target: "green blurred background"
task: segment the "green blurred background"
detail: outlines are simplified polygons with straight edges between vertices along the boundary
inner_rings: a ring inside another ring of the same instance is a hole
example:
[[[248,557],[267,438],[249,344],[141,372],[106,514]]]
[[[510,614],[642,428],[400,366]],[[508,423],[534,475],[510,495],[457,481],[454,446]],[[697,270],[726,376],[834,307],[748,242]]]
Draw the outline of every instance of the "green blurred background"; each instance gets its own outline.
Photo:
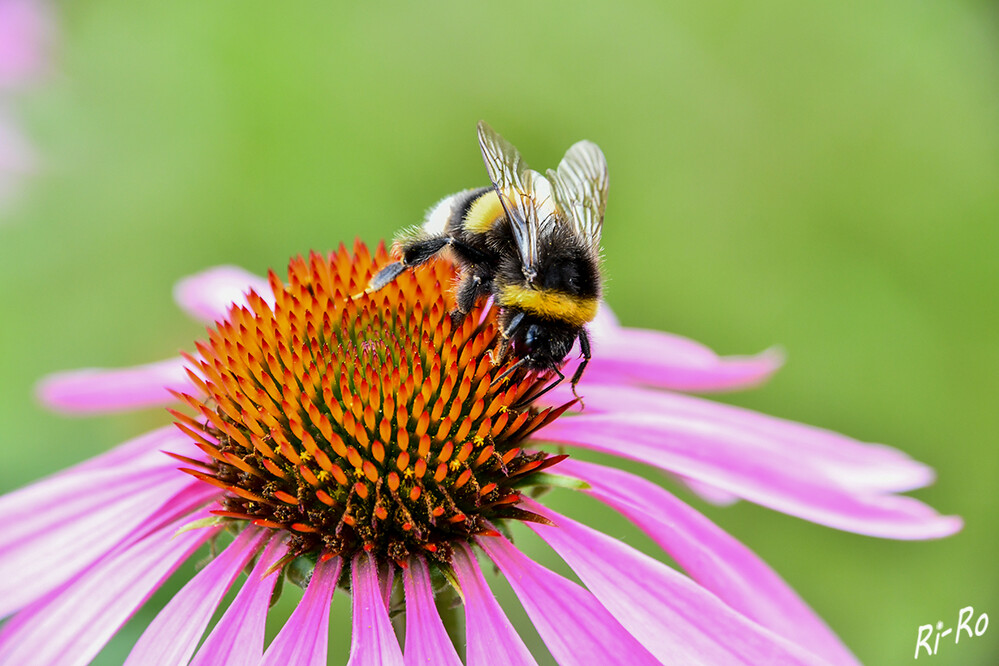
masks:
[[[161,411],[82,419],[47,414],[32,399],[33,383],[46,372],[83,366],[119,366],[165,358],[203,334],[203,328],[179,315],[170,298],[175,279],[212,265],[231,262],[260,272],[296,254],[360,237],[371,243],[421,219],[424,209],[449,192],[486,183],[473,127],[484,118],[516,144],[535,167],[553,166],[570,143],[585,137],[600,143],[610,163],[612,184],[604,235],[608,299],[625,323],[686,334],[724,353],[750,353],[780,343],[789,355],[786,367],[764,388],[722,400],[900,447],[939,470],[938,482],[914,495],[967,521],[963,533],[938,542],[892,542],[833,531],[747,504],[722,509],[693,503],[764,557],[823,615],[866,664],[903,664],[913,660],[918,625],[942,620],[951,626],[967,604],[999,621],[999,496],[995,489],[999,433],[999,270],[999,24],[994,3],[955,0],[812,3],[786,1],[565,3],[368,3],[352,8],[310,3],[95,0],[58,6],[60,36],[53,74],[15,107],[43,159],[43,170],[0,225],[0,274],[5,312],[0,330],[0,492],[12,489],[169,420]],[[981,637],[941,645],[935,664],[992,664],[999,660],[999,625]],[[119,664],[156,608],[144,610],[101,655],[97,663]],[[349,601],[335,598],[331,663],[341,663],[349,646]],[[585,506],[603,530],[651,551],[648,541],[610,513]],[[496,588],[532,647],[540,643],[503,583]],[[570,511],[576,499],[555,493],[553,504]],[[283,600],[271,631],[294,604]]]

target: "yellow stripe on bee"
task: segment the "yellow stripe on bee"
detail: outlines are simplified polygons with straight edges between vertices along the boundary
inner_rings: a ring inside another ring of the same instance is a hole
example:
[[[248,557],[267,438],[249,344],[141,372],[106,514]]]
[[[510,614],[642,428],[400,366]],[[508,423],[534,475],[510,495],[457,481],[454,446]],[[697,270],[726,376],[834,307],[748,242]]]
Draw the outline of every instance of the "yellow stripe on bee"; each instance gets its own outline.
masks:
[[[530,314],[564,322],[574,326],[580,326],[593,320],[596,314],[598,305],[596,298],[576,297],[555,291],[534,289],[516,285],[506,285],[500,290],[499,301],[501,306],[518,308]]]
[[[464,228],[471,233],[484,233],[490,230],[497,221],[505,216],[505,211],[494,189],[475,199],[465,215]]]

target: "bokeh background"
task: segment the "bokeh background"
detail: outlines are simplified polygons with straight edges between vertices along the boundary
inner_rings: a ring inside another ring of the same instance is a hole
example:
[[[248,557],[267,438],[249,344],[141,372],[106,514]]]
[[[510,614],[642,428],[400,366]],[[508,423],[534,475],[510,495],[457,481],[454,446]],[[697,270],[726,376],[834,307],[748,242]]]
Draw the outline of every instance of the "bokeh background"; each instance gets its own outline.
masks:
[[[372,243],[420,220],[425,209],[446,193],[486,183],[473,129],[485,118],[539,167],[554,166],[568,144],[585,137],[602,145],[611,166],[611,190],[604,235],[608,300],[626,324],[670,330],[703,341],[722,353],[752,353],[779,343],[788,354],[787,366],[764,388],[718,399],[897,446],[938,469],[938,483],[914,494],[943,512],[965,516],[965,531],[945,541],[900,543],[841,533],[744,503],[726,509],[693,503],[764,557],[822,614],[866,664],[911,663],[919,624],[953,623],[968,604],[994,618],[984,637],[941,644],[935,664],[994,664],[999,658],[999,404],[999,20],[994,3],[956,0],[808,3],[779,0],[732,2],[375,3],[95,0],[48,6],[57,21],[43,78],[2,102],[35,149],[35,173],[0,213],[0,424],[0,491],[10,490],[169,420],[160,411],[81,419],[47,414],[33,400],[33,384],[44,373],[82,366],[119,366],[166,358],[204,333],[170,301],[175,279],[212,265],[232,262],[256,271],[282,267],[289,256],[359,238]],[[556,491],[551,500],[566,511],[585,509],[607,531],[651,552],[651,543],[612,514]],[[96,663],[119,664],[169,589],[123,630]],[[349,647],[349,602],[336,597],[330,663],[340,663]],[[503,582],[496,584],[530,645],[544,650]],[[295,602],[291,593],[271,620],[272,635]]]

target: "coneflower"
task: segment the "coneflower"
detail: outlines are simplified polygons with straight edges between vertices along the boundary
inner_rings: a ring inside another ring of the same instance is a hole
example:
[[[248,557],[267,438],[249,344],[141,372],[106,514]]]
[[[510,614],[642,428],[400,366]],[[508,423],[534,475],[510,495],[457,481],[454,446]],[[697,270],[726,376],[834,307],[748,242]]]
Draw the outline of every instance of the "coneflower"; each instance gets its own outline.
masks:
[[[286,281],[272,273],[266,281],[228,267],[183,280],[176,295],[186,310],[215,323],[192,355],[128,370],[82,371],[51,377],[40,388],[44,402],[67,411],[87,412],[174,403],[175,425],[141,437],[88,462],[0,498],[0,617],[14,614],[0,630],[0,664],[85,664],[178,566],[207,541],[226,546],[171,599],[134,646],[129,664],[326,664],[329,612],[338,588],[349,591],[353,619],[350,664],[461,664],[459,653],[434,603],[443,583],[463,600],[465,663],[499,665],[536,663],[488,588],[479,560],[483,555],[505,575],[554,659],[561,664],[855,663],[855,658],[823,622],[760,558],[662,487],[623,471],[550,453],[546,443],[595,449],[659,466],[708,498],[743,498],[820,523],[875,536],[915,539],[945,536],[960,528],[960,521],[896,493],[930,483],[932,471],[896,450],[663,390],[716,390],[746,386],[765,379],[780,363],[774,355],[727,360],[681,337],[620,327],[606,309],[592,327],[594,359],[580,387],[585,410],[563,386],[536,400],[548,377],[532,372],[492,364],[497,312],[486,301],[456,326],[450,317],[454,267],[439,261],[405,274],[379,292],[354,298],[389,256],[357,246],[291,260]],[[536,502],[527,491],[552,485],[574,488],[608,504],[649,534],[688,575]],[[522,521],[563,558],[582,586],[530,560],[510,539],[509,525]],[[264,623],[275,586],[285,578],[302,582],[305,596],[274,640],[265,646]],[[202,641],[218,605],[244,569],[250,572],[229,607]],[[405,615],[396,628],[389,616],[395,604]]]

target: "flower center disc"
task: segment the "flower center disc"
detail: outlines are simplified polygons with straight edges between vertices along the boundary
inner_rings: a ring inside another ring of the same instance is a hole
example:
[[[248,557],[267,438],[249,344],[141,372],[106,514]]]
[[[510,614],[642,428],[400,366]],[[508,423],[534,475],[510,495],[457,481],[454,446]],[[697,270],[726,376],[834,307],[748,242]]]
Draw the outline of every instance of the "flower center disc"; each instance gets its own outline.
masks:
[[[194,418],[176,411],[177,423],[211,459],[185,471],[225,490],[219,515],[292,533],[291,552],[350,556],[361,549],[401,562],[417,551],[448,561],[451,541],[493,532],[488,523],[507,518],[531,519],[536,516],[516,507],[526,478],[562,458],[521,449],[521,441],[568,408],[537,410],[529,402],[545,382],[535,374],[518,369],[494,387],[492,380],[512,364],[493,366],[489,352],[497,342],[496,312],[487,303],[477,307],[458,325],[452,325],[454,266],[439,260],[407,272],[377,293],[361,294],[375,271],[390,260],[382,245],[374,258],[360,242],[351,256],[342,245],[336,253],[292,259],[286,285],[271,271],[269,278],[273,299],[249,292],[246,306],[233,306],[226,321],[209,330],[209,342],[196,345],[201,358],[189,357],[189,373],[203,395],[182,397],[199,415]]]

